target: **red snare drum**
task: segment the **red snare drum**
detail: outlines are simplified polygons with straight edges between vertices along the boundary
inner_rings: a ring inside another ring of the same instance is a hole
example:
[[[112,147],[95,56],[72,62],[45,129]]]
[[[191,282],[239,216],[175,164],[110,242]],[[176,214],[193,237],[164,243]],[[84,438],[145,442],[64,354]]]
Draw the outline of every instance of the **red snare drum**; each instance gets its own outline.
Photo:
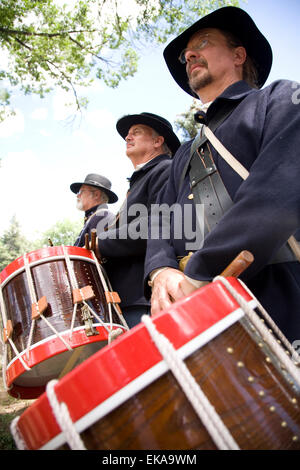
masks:
[[[121,316],[108,304],[105,293],[108,289],[105,283],[104,271],[90,251],[83,248],[74,247],[54,246],[34,251],[19,258],[6,267],[0,274],[1,292],[1,309],[6,345],[6,378],[8,393],[17,398],[35,398],[44,392],[46,383],[53,378],[59,378],[67,364],[69,370],[107,344],[109,332],[120,327],[122,331],[127,331],[128,327]]]
[[[194,378],[241,449],[300,449],[300,430],[299,387],[297,383],[291,383],[289,374],[281,368],[277,357],[269,348],[239,305],[220,281],[216,281],[175,304],[168,310],[154,316],[152,320],[157,330],[169,339],[189,369]],[[108,450],[167,449],[177,450],[216,449],[215,443],[166,364],[151,338],[145,325],[141,323],[87,360],[56,383],[54,390],[58,402],[66,404],[72,421],[86,449]],[[49,403],[46,392],[19,417],[14,424],[14,435],[29,449],[67,449],[65,434],[61,432]],[[230,279],[230,283],[251,305],[255,303],[237,279]]]

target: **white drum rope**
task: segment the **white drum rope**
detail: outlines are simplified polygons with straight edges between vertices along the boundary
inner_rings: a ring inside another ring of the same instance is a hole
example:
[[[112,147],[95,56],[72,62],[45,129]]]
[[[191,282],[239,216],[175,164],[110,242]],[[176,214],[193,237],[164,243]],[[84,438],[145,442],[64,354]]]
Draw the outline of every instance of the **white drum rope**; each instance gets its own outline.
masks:
[[[30,295],[31,301],[31,302],[36,304],[37,302],[37,300],[34,285],[30,269],[29,261],[28,260],[26,254],[24,254],[23,258],[26,276],[27,281]]]
[[[31,369],[26,363],[23,358],[21,354],[20,354],[13,341],[9,338],[8,340],[10,344],[18,359],[19,359],[23,366],[25,370],[30,371]]]
[[[83,295],[82,292],[79,288],[75,274],[72,267],[70,258],[65,246],[63,244],[62,246],[65,260],[68,274],[69,274],[69,278],[71,283],[72,290],[79,289],[79,291],[83,299]],[[72,317],[71,321],[70,336],[69,334],[70,339],[72,337],[75,321],[77,309],[77,303],[75,303],[73,309]]]
[[[3,296],[2,287],[1,285],[0,287],[0,306],[2,315],[3,323],[2,327],[5,327],[7,322],[7,315],[6,308]]]
[[[0,289],[0,302],[1,310],[3,318],[3,323],[4,323],[3,327],[6,328],[7,322],[7,315],[2,290],[2,286]],[[13,350],[25,369],[26,371],[30,370],[30,368],[23,359],[16,347],[13,341],[9,338],[8,339],[8,340]],[[7,360],[7,348],[6,346],[3,350],[3,377],[6,376]],[[4,383],[5,387],[7,387],[6,379],[5,378]],[[3,339],[3,345],[4,343],[4,337]]]
[[[110,322],[108,327],[106,323],[101,320],[101,319],[88,303],[84,300],[84,296],[82,291],[79,287],[74,271],[71,264],[71,260],[65,246],[63,244],[63,250],[65,258],[67,269],[71,282],[73,290],[78,288],[83,300],[82,302],[88,309],[97,320],[100,324],[100,325],[104,327],[108,333],[108,343],[110,343],[114,336],[119,335],[121,332],[116,333],[113,328],[112,320],[112,316],[110,314]],[[74,305],[71,323],[70,336],[72,336],[78,304],[77,303]],[[96,262],[97,269],[101,280],[103,284],[103,278],[100,273],[102,272],[98,267]],[[95,256],[93,252],[94,259],[95,261]]]
[[[28,448],[19,430],[18,426],[19,416],[18,416],[14,418],[10,424],[10,430],[15,442],[18,449],[21,450],[28,450]]]
[[[80,291],[83,301],[82,299],[82,304],[86,306],[87,308],[102,326],[106,329],[108,333],[111,331],[112,327],[111,325],[111,328],[108,328],[106,324],[97,314],[92,308],[84,299],[83,295],[82,295],[81,291]],[[70,331],[70,338],[72,337],[74,326],[76,315],[76,314],[78,303],[75,303],[74,306],[73,310],[71,326]]]
[[[3,329],[5,325],[6,327],[7,321],[7,314],[3,296],[2,287],[1,285],[0,288],[0,305],[2,317],[2,326],[1,339],[2,359],[2,377],[5,390],[8,391],[7,381],[6,379],[7,359],[7,346],[5,342],[4,341],[4,337],[2,340]]]
[[[35,319],[32,319],[32,324],[31,322],[30,330],[28,338],[26,350],[26,355],[28,361],[29,359],[29,353],[32,342],[34,329],[35,327]]]
[[[155,344],[169,368],[179,383],[198,416],[218,448],[221,450],[239,450],[239,446],[235,441],[213,406],[209,401],[179,355],[170,342],[164,335],[158,332],[149,315],[143,315],[142,320]]]
[[[79,434],[76,429],[74,424],[72,420],[67,406],[64,402],[60,403],[59,402],[56,396],[55,390],[55,386],[58,381],[56,380],[51,380],[46,387],[46,393],[55,418],[60,428],[64,434],[67,443],[72,450],[86,450],[83,442]]]
[[[277,341],[273,335],[251,307],[247,301],[238,293],[228,281],[227,279],[221,276],[217,276],[213,281],[220,281],[227,289],[240,306],[248,316],[255,327],[262,337],[266,343],[272,350],[295,381],[300,385],[300,371],[286,353],[282,347]],[[252,297],[254,297],[248,289],[247,290]]]
[[[66,263],[67,269],[71,283],[72,289],[74,290],[78,289],[81,295],[81,298],[84,299],[84,296],[81,288],[79,288],[79,287],[75,273],[71,263],[71,259],[69,255],[65,246],[63,244],[62,246]],[[73,312],[73,316],[76,312],[76,309],[74,307]],[[73,323],[73,319],[72,317],[72,321]]]
[[[46,318],[40,311],[39,313],[38,303],[35,291],[29,263],[25,253],[24,255],[24,261],[25,271],[29,289],[32,304],[36,305],[38,312],[43,320],[60,340],[64,343],[68,350],[72,350],[72,349],[62,336],[53,326]],[[33,319],[31,325],[26,351],[26,355],[28,356],[31,345],[35,323],[35,319]]]
[[[109,331],[112,329],[107,326],[107,325],[98,315],[93,309],[90,305],[88,305],[86,301],[83,301],[83,303],[88,309],[92,314],[98,321],[106,330],[109,334]]]
[[[43,314],[40,314],[40,316],[49,327],[54,333],[64,344],[67,348],[69,351],[73,350],[73,349],[70,345],[63,337],[53,326],[47,319]]]
[[[80,290],[78,284],[71,262],[71,260],[65,246],[63,244],[62,246],[65,260],[68,274],[69,274],[69,278],[71,283],[72,290],[79,289],[82,298],[84,298],[81,288]],[[70,336],[72,336],[74,327],[77,309],[77,303],[75,303],[73,309],[72,317],[71,322]]]
[[[70,258],[65,246],[63,244],[62,246],[64,255],[67,269],[71,283],[72,289],[77,289],[79,288],[76,277],[74,271],[72,267]]]
[[[90,305],[88,305],[86,301],[83,301],[83,303],[88,309],[96,319],[103,328],[107,331],[108,335],[108,344],[122,333],[123,333],[123,329],[121,328],[114,329],[112,324],[112,320],[111,318],[111,323],[107,324],[100,318]]]
[[[71,322],[70,333],[69,337],[71,338],[73,334],[73,332],[76,316],[77,308],[78,304],[76,303],[75,302],[73,309],[72,317]]]
[[[27,365],[22,356],[19,352],[12,339],[8,337],[8,341],[12,348],[15,354],[22,364],[25,370],[28,371],[32,369]],[[2,289],[0,289],[1,292],[0,297],[2,314],[4,315],[4,321],[8,322],[7,321],[6,311],[3,297],[2,293]],[[7,348],[5,348],[5,360],[6,358],[7,352]],[[7,366],[6,361],[4,366],[5,370]],[[25,260],[24,258],[24,262],[25,264]],[[28,288],[31,289],[31,287]],[[5,327],[7,326],[5,325],[4,325]],[[25,259],[25,254],[24,257]],[[6,380],[5,383],[6,385]]]
[[[112,288],[108,279],[106,281],[106,279],[102,271],[103,268],[101,266],[94,252],[92,252],[92,254],[99,276],[104,287],[106,291],[112,291]],[[130,329],[129,328],[122,314],[119,312],[114,303],[113,302],[113,306],[122,324],[128,329]],[[108,304],[108,306],[111,316],[111,304]]]
[[[28,260],[26,254],[24,254],[23,258],[25,270],[26,277],[30,295],[31,301],[32,304],[35,303],[38,309],[38,305],[32,277]],[[29,360],[29,351],[31,346],[35,324],[35,319],[32,319],[28,340],[27,342],[26,353],[27,360]]]
[[[2,378],[5,391],[7,391],[12,387],[8,387],[6,375],[7,367],[7,346],[4,342],[3,344],[2,353]]]
[[[245,284],[244,282],[239,279],[239,282],[248,293],[257,303],[257,307],[263,316],[267,321],[272,329],[286,348],[294,358],[296,362],[300,362],[300,357],[296,351],[288,340],[284,335],[264,308],[253,294]]]

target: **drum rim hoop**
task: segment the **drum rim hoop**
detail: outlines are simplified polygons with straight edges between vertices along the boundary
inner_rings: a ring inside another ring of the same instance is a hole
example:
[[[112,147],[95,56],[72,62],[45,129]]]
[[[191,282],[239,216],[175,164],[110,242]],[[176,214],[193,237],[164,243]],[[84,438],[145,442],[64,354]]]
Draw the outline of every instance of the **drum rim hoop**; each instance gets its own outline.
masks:
[[[54,247],[45,247],[25,254],[27,257],[29,262],[29,266],[33,267],[40,264],[61,259],[65,259],[65,256],[63,252],[63,246],[56,246]],[[0,283],[1,289],[14,277],[25,269],[24,262],[24,254],[13,261],[4,268],[0,273]],[[71,246],[65,246],[69,255],[70,259],[76,259],[85,260],[96,264],[90,251],[85,249],[86,248]],[[51,252],[48,256],[44,256],[47,251]]]

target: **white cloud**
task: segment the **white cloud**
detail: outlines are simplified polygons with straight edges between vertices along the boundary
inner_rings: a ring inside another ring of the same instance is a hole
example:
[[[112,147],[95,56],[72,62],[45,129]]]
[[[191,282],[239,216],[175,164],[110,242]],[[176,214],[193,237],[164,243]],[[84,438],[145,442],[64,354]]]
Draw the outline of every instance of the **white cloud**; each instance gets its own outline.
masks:
[[[70,116],[74,116],[78,113],[76,108],[76,104],[74,103],[74,99],[71,94],[59,89],[54,93],[52,101],[53,115],[54,120],[61,121],[70,118]]]
[[[11,137],[16,134],[25,132],[24,131],[24,117],[23,113],[19,110],[15,108],[15,115],[11,116],[7,118],[2,122],[0,124],[0,138],[6,138]]]
[[[73,132],[72,137],[73,138],[77,140],[78,142],[82,143],[86,146],[87,152],[87,153],[84,160],[88,159],[88,155],[91,153],[94,154],[96,147],[97,144],[94,139],[89,133],[84,131],[82,128],[78,128]]]
[[[77,140],[84,139],[85,155],[70,155],[70,158],[63,159],[57,164],[50,160],[41,158],[40,154],[29,149],[19,152],[8,152],[2,160],[0,174],[0,200],[5,201],[1,206],[0,234],[9,227],[10,220],[14,214],[21,225],[22,233],[29,239],[33,240],[60,220],[67,218],[77,220],[84,215],[76,209],[75,196],[70,190],[70,184],[76,181],[83,181],[87,174],[95,172],[107,176],[112,182],[113,191],[119,195],[119,201],[110,207],[113,212],[117,211],[125,196],[128,185],[126,177],[132,173],[132,168],[124,152],[122,141],[117,144],[110,144],[107,148],[100,147],[96,141],[91,141],[87,134],[81,132],[71,137]],[[118,167],[117,172],[114,163],[117,162]]]
[[[9,60],[10,56],[8,51],[6,49],[2,48],[0,51],[0,53],[1,67],[6,68],[7,68],[9,64]]]
[[[52,135],[49,131],[45,129],[41,129],[40,132],[40,134],[44,137],[50,137]]]
[[[107,128],[114,129],[116,121],[116,119],[114,115],[109,110],[105,109],[96,109],[98,110],[94,110],[86,112],[84,116],[84,120],[90,125],[98,129],[102,129]]]
[[[79,95],[87,96],[92,95],[93,99],[95,99],[95,94],[97,93],[101,93],[105,91],[105,86],[103,82],[99,79],[95,79],[92,84],[88,87],[80,86],[82,87],[76,87],[77,92],[81,94]]]
[[[30,150],[26,150],[22,152],[12,152],[6,155],[1,162],[0,181],[0,199],[5,202],[1,208],[0,233],[9,227],[9,222],[14,214],[21,225],[22,231],[29,238],[35,238],[36,234],[45,231],[59,220],[69,217],[78,217],[78,211],[72,210],[74,206],[73,201],[69,193],[65,173],[61,174],[56,167],[46,166],[36,154]]]
[[[81,118],[81,114],[78,112],[75,100],[75,96],[71,92],[67,92],[61,89],[56,88],[52,96],[52,102],[53,118],[58,121],[62,121],[68,119],[76,117]],[[80,100],[80,97],[87,97],[89,100],[94,99],[94,93],[99,94],[104,91],[104,86],[100,80],[95,80],[92,85],[88,87],[80,86],[76,86],[76,90],[77,96]],[[81,110],[84,116],[86,112],[84,108]]]
[[[41,108],[37,108],[31,113],[30,117],[35,120],[46,120],[48,116],[48,109],[44,107],[39,107]]]

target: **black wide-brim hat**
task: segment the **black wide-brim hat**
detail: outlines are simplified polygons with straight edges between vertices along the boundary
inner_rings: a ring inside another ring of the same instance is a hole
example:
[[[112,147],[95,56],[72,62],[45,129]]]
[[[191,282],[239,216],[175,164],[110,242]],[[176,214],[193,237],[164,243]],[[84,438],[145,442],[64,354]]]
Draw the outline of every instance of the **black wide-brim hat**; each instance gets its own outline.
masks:
[[[248,55],[252,60],[257,69],[258,75],[258,81],[257,85],[260,89],[267,80],[271,69],[273,56],[271,46],[267,40],[259,30],[250,16],[243,10],[236,7],[229,6],[218,9],[199,20],[168,44],[164,51],[164,58],[171,74],[180,87],[189,94],[194,97],[196,96],[189,86],[185,65],[180,63],[178,58],[183,49],[185,49],[190,38],[198,31],[205,28],[214,28],[230,32],[239,39],[245,48]]]
[[[134,125],[139,124],[147,125],[156,131],[160,135],[164,137],[166,143],[174,156],[180,145],[180,141],[174,132],[171,124],[169,121],[158,115],[146,112],[139,113],[141,114],[126,115],[121,118],[117,121],[116,127],[119,134],[125,139],[128,134],[129,129]]]
[[[108,197],[108,203],[114,203],[118,201],[118,196],[109,188],[111,188],[111,184],[110,180],[103,176],[98,174],[88,174],[83,182],[76,182],[71,184],[70,187],[71,191],[76,194],[78,193],[82,185],[86,185],[94,187],[103,191]]]

